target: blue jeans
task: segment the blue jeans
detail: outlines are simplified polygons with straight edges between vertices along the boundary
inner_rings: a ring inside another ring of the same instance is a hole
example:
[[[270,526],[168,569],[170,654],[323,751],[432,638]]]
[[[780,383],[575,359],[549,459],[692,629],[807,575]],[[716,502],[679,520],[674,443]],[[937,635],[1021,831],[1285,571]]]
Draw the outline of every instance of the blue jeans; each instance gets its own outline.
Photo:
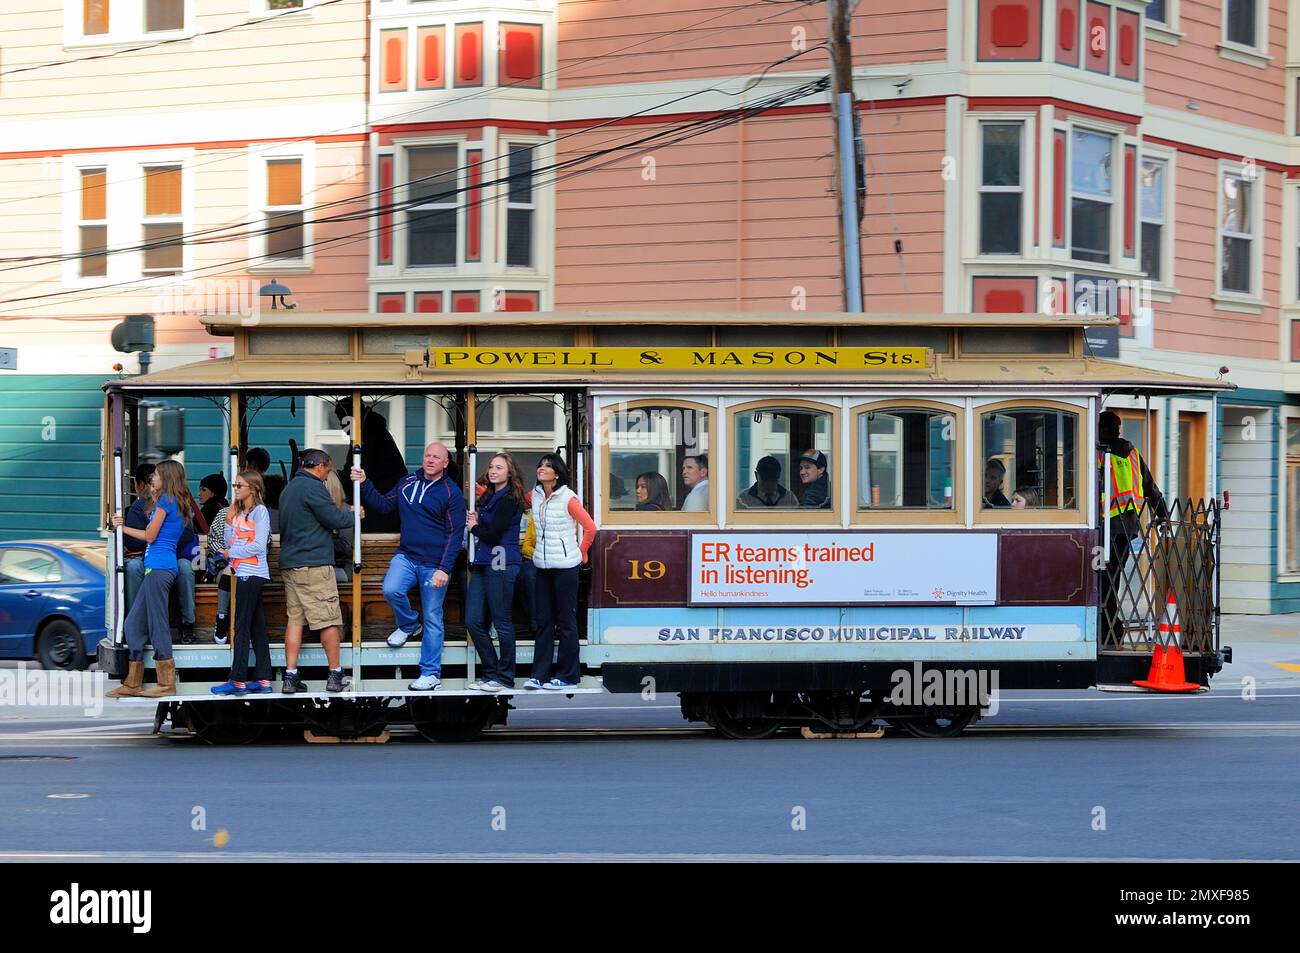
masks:
[[[177,594],[182,622],[192,625],[195,621],[195,582],[194,567],[189,560],[177,558],[177,576],[174,587]],[[130,556],[125,561],[126,579],[124,613],[129,612],[145,576],[143,556]]]
[[[418,563],[400,552],[393,557],[383,582],[383,595],[393,611],[397,627],[407,634],[413,634],[422,622],[410,605],[408,594],[410,589],[418,585],[423,615],[423,631],[421,639],[420,675],[440,677],[444,635],[443,606],[448,586],[433,587],[433,576],[438,570],[437,566]]]
[[[531,557],[523,557],[517,582],[517,587],[522,589],[522,599],[525,612],[523,622],[530,631],[535,631],[536,621],[535,598],[536,578],[537,568]]]
[[[469,632],[482,663],[482,680],[494,680],[507,687],[513,687],[515,674],[516,642],[512,621],[512,607],[514,590],[520,567],[512,565],[500,570],[485,566],[475,566],[471,568],[467,594],[466,622]],[[489,616],[500,643],[499,657],[488,632]]]

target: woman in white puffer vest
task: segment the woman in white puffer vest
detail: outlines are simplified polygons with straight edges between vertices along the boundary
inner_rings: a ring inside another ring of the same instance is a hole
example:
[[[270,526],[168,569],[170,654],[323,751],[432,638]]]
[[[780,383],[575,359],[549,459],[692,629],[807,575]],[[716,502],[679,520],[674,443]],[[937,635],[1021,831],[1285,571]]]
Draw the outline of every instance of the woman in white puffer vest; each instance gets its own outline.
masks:
[[[568,465],[556,454],[544,454],[538,462],[537,483],[531,494],[531,511],[535,529],[534,563],[536,567],[534,622],[535,635],[532,676],[523,686],[527,689],[561,690],[577,686],[580,680],[579,639],[577,624],[578,585],[578,566],[585,563],[596,533],[596,524],[570,487]],[[552,660],[557,628],[559,632],[558,661],[552,678]]]

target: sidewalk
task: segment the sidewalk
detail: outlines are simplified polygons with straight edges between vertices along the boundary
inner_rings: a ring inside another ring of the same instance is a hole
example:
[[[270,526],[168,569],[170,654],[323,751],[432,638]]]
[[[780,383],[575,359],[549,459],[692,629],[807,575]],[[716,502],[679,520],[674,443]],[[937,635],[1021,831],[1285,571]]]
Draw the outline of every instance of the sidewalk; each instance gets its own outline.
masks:
[[[1233,647],[1234,661],[1215,678],[1216,688],[1229,681],[1236,682],[1245,677],[1254,677],[1260,686],[1300,685],[1300,613],[1273,615],[1225,615],[1221,617],[1220,645]]]

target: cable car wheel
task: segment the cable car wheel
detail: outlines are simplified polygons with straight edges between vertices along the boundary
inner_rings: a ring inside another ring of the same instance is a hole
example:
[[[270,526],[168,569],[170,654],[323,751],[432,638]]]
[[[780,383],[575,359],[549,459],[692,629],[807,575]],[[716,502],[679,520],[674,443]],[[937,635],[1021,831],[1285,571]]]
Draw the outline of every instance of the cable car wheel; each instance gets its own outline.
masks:
[[[246,745],[256,740],[264,733],[265,725],[248,720],[249,710],[247,703],[210,701],[185,704],[189,726],[205,743],[213,745]]]
[[[946,738],[958,735],[978,718],[980,708],[973,706],[968,707],[925,710],[915,715],[885,717],[884,720],[893,728],[900,729],[917,738]]]
[[[476,740],[493,721],[495,698],[451,697],[443,699],[410,698],[410,707],[413,723],[418,733],[427,740],[442,743],[462,743]]]
[[[711,696],[708,702],[708,723],[725,737],[735,740],[757,740],[769,738],[777,732],[781,726],[773,696],[766,693],[725,693]]]

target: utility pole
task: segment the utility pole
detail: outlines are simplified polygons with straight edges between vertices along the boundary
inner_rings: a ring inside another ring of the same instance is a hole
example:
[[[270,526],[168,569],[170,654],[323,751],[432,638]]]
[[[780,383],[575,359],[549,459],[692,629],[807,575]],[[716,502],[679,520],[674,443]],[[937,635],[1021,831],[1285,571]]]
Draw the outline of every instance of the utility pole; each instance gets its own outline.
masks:
[[[835,174],[843,284],[843,301],[845,312],[863,312],[856,167],[852,70],[851,25],[855,0],[826,0],[828,13],[828,34],[832,65],[832,114],[835,130]]]

